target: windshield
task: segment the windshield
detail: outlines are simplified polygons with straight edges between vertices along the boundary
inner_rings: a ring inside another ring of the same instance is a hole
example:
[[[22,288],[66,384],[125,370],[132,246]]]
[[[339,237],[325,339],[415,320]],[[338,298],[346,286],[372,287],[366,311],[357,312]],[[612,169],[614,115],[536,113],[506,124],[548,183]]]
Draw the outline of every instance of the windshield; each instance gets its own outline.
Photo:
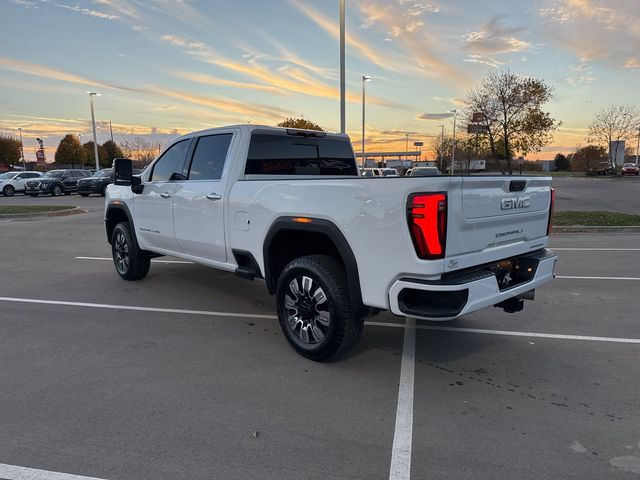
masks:
[[[108,177],[113,175],[113,170],[111,169],[103,169],[96,173],[94,176],[99,177]]]
[[[16,174],[16,172],[8,172],[0,175],[0,179],[12,179]]]
[[[43,174],[43,177],[53,178],[54,177],[60,177],[62,176],[64,171],[62,170],[53,170]]]

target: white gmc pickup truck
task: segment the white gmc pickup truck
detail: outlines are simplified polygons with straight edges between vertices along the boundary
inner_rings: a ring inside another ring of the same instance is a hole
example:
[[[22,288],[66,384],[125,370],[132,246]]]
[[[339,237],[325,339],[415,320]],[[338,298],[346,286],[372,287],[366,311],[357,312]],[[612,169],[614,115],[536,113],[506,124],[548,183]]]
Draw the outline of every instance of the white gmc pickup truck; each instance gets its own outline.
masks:
[[[126,280],[140,280],[148,273],[152,256],[169,255],[232,272],[246,279],[263,278],[269,292],[277,297],[277,313],[283,332],[295,351],[318,362],[335,358],[349,350],[361,335],[365,316],[386,309],[397,315],[428,320],[450,320],[485,307],[498,306],[512,313],[523,309],[523,299],[533,299],[533,289],[552,279],[557,255],[547,249],[554,195],[549,177],[459,176],[361,178],[347,135],[249,125],[239,125],[191,133],[174,140],[140,176],[132,175],[131,160],[114,160],[115,181],[107,190],[105,210],[106,231],[117,273]]]

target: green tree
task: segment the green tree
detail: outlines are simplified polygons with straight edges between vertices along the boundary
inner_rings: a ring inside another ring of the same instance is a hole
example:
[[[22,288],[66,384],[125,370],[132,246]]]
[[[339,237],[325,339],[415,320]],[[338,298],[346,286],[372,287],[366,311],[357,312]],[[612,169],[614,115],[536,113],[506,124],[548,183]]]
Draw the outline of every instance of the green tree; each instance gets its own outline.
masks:
[[[315,123],[303,118],[296,118],[290,117],[276,125],[280,127],[302,129],[321,131],[325,131],[320,126]]]
[[[595,175],[601,163],[608,163],[608,153],[606,148],[600,145],[587,145],[587,146],[579,148],[573,153],[572,160],[572,170],[584,172],[588,175]]]
[[[568,157],[561,153],[557,153],[554,159],[554,160],[556,168],[558,171],[569,171],[571,167],[571,163]]]
[[[110,140],[102,145],[106,152],[106,165],[103,166],[101,162],[101,166],[109,168],[113,163],[113,159],[118,158],[123,158],[124,156],[122,150],[119,145],[114,142]],[[100,151],[99,156],[100,158]]]
[[[59,144],[55,154],[55,162],[61,165],[71,165],[72,168],[81,167],[86,158],[85,153],[77,137],[72,134],[67,134],[62,139]]]
[[[512,174],[512,159],[518,153],[524,155],[538,151],[552,140],[554,132],[560,124],[541,108],[552,98],[552,88],[540,79],[519,75],[508,71],[491,73],[483,80],[480,86],[468,92],[466,100],[469,117],[474,113],[482,113],[482,124],[486,129],[485,136],[488,140],[492,156],[496,161],[502,155],[505,160],[508,173]],[[502,164],[498,162],[503,172]]]
[[[92,140],[82,145],[86,156],[86,161],[90,168],[95,168],[95,161],[94,144]],[[99,166],[103,168],[111,166],[111,165],[107,160],[107,151],[103,145],[98,145],[98,150]]]
[[[0,136],[0,165],[4,165],[8,166],[15,163],[19,162],[21,159],[21,145],[20,141],[9,137]]]

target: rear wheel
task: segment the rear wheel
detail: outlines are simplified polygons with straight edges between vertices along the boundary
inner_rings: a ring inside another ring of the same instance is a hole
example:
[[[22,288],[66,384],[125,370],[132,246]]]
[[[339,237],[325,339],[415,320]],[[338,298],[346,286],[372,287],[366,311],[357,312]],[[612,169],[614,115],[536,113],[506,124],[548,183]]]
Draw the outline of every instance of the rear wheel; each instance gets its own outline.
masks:
[[[123,279],[133,281],[142,279],[147,275],[150,267],[150,258],[142,253],[133,239],[129,222],[122,222],[115,226],[111,239],[113,260],[117,272]]]
[[[2,192],[4,196],[9,197],[13,196],[15,192],[15,188],[11,185],[7,185],[3,188]]]
[[[349,351],[360,338],[363,327],[363,319],[358,317],[352,312],[346,275],[344,268],[335,258],[324,255],[314,255],[294,259],[284,269],[278,280],[277,295],[277,309],[280,325],[288,341],[299,354],[314,361],[325,361],[337,358]]]

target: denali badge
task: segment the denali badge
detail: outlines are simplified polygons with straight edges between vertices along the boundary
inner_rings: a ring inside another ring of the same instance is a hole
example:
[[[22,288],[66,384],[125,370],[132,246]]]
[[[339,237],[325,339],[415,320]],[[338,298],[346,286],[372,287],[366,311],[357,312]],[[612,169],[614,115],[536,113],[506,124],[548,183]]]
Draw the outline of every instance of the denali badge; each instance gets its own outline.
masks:
[[[502,210],[518,209],[522,208],[526,208],[530,207],[530,197],[526,196],[520,197],[510,197],[501,199],[500,205]]]

